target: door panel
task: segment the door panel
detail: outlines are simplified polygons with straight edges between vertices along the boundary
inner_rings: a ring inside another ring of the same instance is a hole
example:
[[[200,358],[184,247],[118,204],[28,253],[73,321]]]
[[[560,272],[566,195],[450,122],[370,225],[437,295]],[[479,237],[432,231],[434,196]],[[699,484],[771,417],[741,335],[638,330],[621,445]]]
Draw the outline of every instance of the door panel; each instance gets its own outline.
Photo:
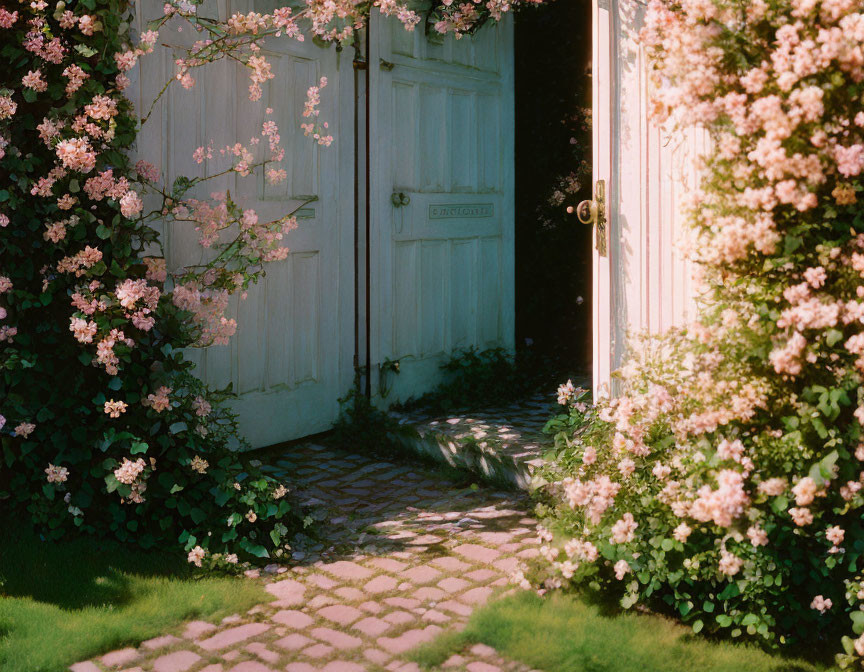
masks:
[[[441,380],[440,365],[456,350],[469,348],[512,347],[514,315],[514,139],[512,19],[485,27],[474,37],[438,39],[425,37],[422,30],[407,34],[398,22],[375,15],[372,20],[370,57],[372,144],[371,308],[372,324],[371,344],[374,379],[377,365],[388,359],[400,359],[400,374],[386,374],[387,402],[418,396],[434,388]]]
[[[193,73],[198,81],[192,91],[173,85],[140,135],[137,155],[160,167],[169,185],[177,175],[198,175],[202,169],[191,157],[194,150],[212,140],[215,148],[259,137],[264,118],[276,120],[286,154],[281,166],[288,172],[288,181],[272,186],[261,178],[225,176],[206,184],[199,196],[226,189],[245,207],[254,208],[261,219],[275,219],[295,209],[309,197],[318,198],[298,213],[298,228],[283,241],[292,250],[286,260],[269,265],[266,276],[242,299],[233,296],[228,316],[238,318],[238,332],[229,345],[188,350],[200,376],[215,388],[231,384],[240,397],[232,406],[240,415],[241,431],[256,448],[326,430],[338,416],[338,400],[349,388],[353,373],[352,201],[339,195],[350,192],[353,149],[353,74],[349,57],[311,43],[275,38],[263,43],[276,77],[265,85],[261,102],[248,101],[248,70],[226,59]],[[306,90],[325,75],[330,82],[322,97],[321,118],[329,122],[336,140],[329,148],[320,147],[300,129]],[[149,102],[172,73],[172,53],[166,49],[143,59],[132,97]],[[199,246],[194,228],[171,225],[165,236],[169,269],[203,260],[208,253]],[[265,1],[233,0],[218,5],[222,17],[237,11],[269,11]],[[138,4],[138,29],[144,30],[144,19],[161,14],[161,3],[151,0]],[[194,38],[188,28],[183,32],[163,32],[164,41],[180,44]],[[207,175],[226,167],[205,162],[203,169]],[[274,110],[273,117],[264,117],[267,106]]]
[[[594,356],[593,367],[595,395],[614,390],[612,373],[621,366],[627,350],[628,331],[660,332],[683,323],[693,315],[694,291],[691,268],[679,249],[686,230],[686,218],[682,207],[688,191],[694,187],[698,178],[697,159],[707,146],[707,136],[694,128],[675,132],[661,128],[648,117],[649,101],[648,62],[637,37],[644,20],[645,5],[637,0],[595,0],[593,10],[593,179],[606,181],[608,228],[608,257],[600,256],[595,247],[593,277],[594,322]]]

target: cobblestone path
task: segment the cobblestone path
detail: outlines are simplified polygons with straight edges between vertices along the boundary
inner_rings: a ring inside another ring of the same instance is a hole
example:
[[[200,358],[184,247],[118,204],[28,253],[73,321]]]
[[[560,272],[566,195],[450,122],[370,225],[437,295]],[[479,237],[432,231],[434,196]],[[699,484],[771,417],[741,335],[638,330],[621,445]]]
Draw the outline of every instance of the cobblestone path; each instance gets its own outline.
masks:
[[[521,562],[537,555],[534,521],[526,514],[527,501],[517,494],[460,486],[424,469],[344,454],[314,444],[291,450],[290,462],[278,462],[271,470],[286,473],[309,504],[319,508],[321,535],[328,546],[310,545],[296,552],[291,566],[269,566],[262,579],[275,600],[217,623],[193,622],[135,648],[122,649],[72,667],[73,672],[123,671],[130,672],[335,672],[418,671],[418,667],[404,658],[410,650],[465,622],[475,608],[507,588],[509,575]],[[472,672],[525,672],[525,666],[503,660],[490,648],[479,644],[449,659],[444,668]]]

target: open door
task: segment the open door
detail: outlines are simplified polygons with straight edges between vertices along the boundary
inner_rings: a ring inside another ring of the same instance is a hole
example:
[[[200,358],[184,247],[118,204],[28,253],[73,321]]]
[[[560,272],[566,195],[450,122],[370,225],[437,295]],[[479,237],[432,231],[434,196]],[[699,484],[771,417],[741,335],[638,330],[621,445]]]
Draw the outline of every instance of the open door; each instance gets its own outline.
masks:
[[[693,315],[694,286],[691,269],[679,246],[686,232],[684,206],[686,193],[697,185],[697,160],[707,146],[707,134],[697,129],[667,131],[649,119],[649,66],[646,54],[638,39],[647,5],[637,0],[595,0],[592,13],[593,57],[592,63],[594,200],[579,205],[579,219],[592,222],[596,231],[593,258],[593,380],[595,397],[615,392],[614,373],[621,365],[626,353],[628,332],[648,331],[659,332],[683,323]]]
[[[514,140],[513,29],[512,17],[484,27],[475,35],[458,40],[418,30],[408,33],[396,18],[385,18],[375,11],[370,25],[371,133],[371,353],[373,393],[384,404],[418,397],[435,388],[442,376],[441,366],[452,353],[469,349],[512,348],[514,336]]]
[[[159,101],[138,139],[136,155],[158,166],[169,186],[178,175],[219,174],[225,166],[206,161],[200,167],[193,158],[194,150],[211,142],[217,147],[259,136],[265,117],[277,122],[286,154],[287,181],[276,185],[230,173],[202,186],[199,196],[228,189],[243,206],[254,208],[262,220],[275,219],[314,199],[298,212],[298,228],[283,241],[292,249],[287,259],[270,264],[262,281],[251,287],[246,298],[232,297],[228,316],[238,320],[238,330],[229,345],[188,349],[187,355],[204,381],[218,389],[231,384],[238,397],[231,406],[239,415],[241,432],[255,449],[329,429],[339,412],[338,398],[350,389],[353,315],[351,302],[352,244],[350,191],[353,136],[353,76],[350,56],[286,37],[271,38],[264,43],[276,78],[265,84],[261,102],[248,101],[248,70],[227,58],[195,72],[198,82],[190,91],[173,85]],[[144,111],[173,74],[175,53],[161,45],[156,53],[143,59],[129,94]],[[322,96],[322,118],[328,121],[336,139],[332,147],[320,147],[301,131],[306,90],[325,76],[329,79],[327,95]],[[198,235],[192,226],[172,223],[164,233],[169,270],[202,261],[207,253],[197,242]],[[224,2],[213,8],[222,19],[234,12],[273,11],[272,0],[232,0],[230,10]],[[147,20],[163,13],[159,0],[136,3],[137,30],[144,31]],[[169,43],[186,44],[199,38],[194,31],[177,32],[179,24],[169,23],[162,35]],[[264,116],[267,107],[274,109],[272,117]]]

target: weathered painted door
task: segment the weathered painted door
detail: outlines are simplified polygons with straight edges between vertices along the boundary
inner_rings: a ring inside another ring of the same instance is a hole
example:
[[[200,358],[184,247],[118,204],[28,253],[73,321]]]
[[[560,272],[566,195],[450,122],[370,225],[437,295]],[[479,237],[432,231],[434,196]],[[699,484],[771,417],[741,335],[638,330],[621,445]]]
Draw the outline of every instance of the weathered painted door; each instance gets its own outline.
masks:
[[[440,366],[452,352],[470,348],[512,347],[514,336],[514,140],[513,27],[511,18],[462,39],[427,37],[421,27],[408,34],[397,21],[376,16],[371,26],[370,58],[372,142],[371,328],[374,393],[388,402],[418,396],[434,388],[441,379]],[[399,360],[399,374],[374,369],[388,360]]]
[[[282,165],[288,172],[288,181],[275,186],[233,174],[208,182],[201,194],[228,189],[243,206],[254,208],[261,218],[274,219],[291,211],[311,196],[318,198],[299,212],[299,227],[283,241],[292,250],[287,260],[271,264],[263,281],[251,288],[245,300],[234,296],[229,314],[238,320],[238,330],[228,346],[214,346],[189,352],[204,380],[218,389],[230,383],[240,396],[233,406],[240,416],[242,434],[257,448],[328,429],[338,414],[338,398],[346,392],[352,381],[353,327],[352,279],[353,231],[351,188],[353,147],[353,78],[350,55],[281,37],[263,44],[276,76],[265,85],[262,100],[254,104],[248,100],[248,71],[228,59],[193,72],[198,81],[191,91],[172,85],[139,135],[138,155],[160,167],[169,185],[177,175],[214,174],[224,166],[194,163],[193,150],[212,141],[216,148],[260,136],[267,106],[271,108],[287,155]],[[329,122],[336,140],[331,147],[319,147],[300,130],[306,90],[324,76],[330,80],[323,97],[321,119]],[[164,49],[143,59],[132,96],[146,105],[173,74],[172,51]],[[194,229],[174,224],[165,233],[169,270],[205,258]],[[232,0],[229,12],[270,11],[279,4],[248,0]],[[151,0],[136,4],[140,31],[146,29],[143,21],[161,14],[161,3]],[[186,27],[184,32],[163,30],[160,41],[178,45],[198,38]],[[229,11],[222,1],[217,10],[224,15]]]
[[[593,258],[594,351],[593,368],[595,394],[609,387],[613,372],[620,367],[627,349],[627,332],[642,331],[660,332],[693,316],[694,289],[690,265],[685,261],[679,245],[685,232],[684,202],[687,191],[695,186],[697,177],[696,164],[707,143],[704,133],[694,130],[673,132],[664,130],[648,118],[648,65],[644,49],[637,40],[644,18],[645,4],[637,0],[595,0],[593,8],[593,167],[596,201],[599,205],[598,186],[605,202],[606,231],[595,226],[595,246]]]

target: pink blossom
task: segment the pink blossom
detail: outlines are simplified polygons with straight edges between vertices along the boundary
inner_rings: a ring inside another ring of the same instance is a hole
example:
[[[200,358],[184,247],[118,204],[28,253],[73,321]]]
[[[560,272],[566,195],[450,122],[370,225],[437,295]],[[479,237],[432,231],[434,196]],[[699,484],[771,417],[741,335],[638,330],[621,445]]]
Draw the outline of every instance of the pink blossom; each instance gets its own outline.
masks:
[[[623,580],[626,574],[632,571],[630,565],[626,561],[622,559],[617,562],[614,566],[615,575],[617,580]]]
[[[96,156],[87,138],[72,138],[74,139],[63,140],[56,146],[55,150],[58,157],[62,162],[64,167],[84,173],[90,172],[95,166],[96,160]]]
[[[195,546],[188,554],[187,558],[188,562],[193,564],[198,567],[202,567],[202,561],[206,555],[206,551],[200,546]]]
[[[64,467],[54,465],[49,463],[48,467],[44,471],[46,475],[47,483],[58,484],[66,482],[68,478],[68,469]]]
[[[0,95],[0,120],[9,118],[13,116],[17,110],[17,103],[13,101],[11,97],[7,95]]]
[[[42,72],[38,69],[34,71],[29,71],[22,79],[22,85],[35,91],[40,92],[44,92],[47,88],[48,84],[42,77]]]
[[[783,494],[787,486],[786,478],[771,478],[760,483],[758,487],[759,492],[763,493],[769,496],[778,496]]]
[[[23,438],[27,438],[35,429],[35,424],[26,422],[23,422],[14,428],[15,435]]]
[[[133,484],[144,470],[146,465],[143,459],[139,458],[134,462],[127,458],[123,458],[122,462],[118,468],[114,470],[114,475],[118,482],[128,485]]]
[[[557,392],[557,400],[559,405],[567,405],[570,399],[574,396],[576,389],[572,382],[568,379],[567,383],[559,386]]]
[[[817,595],[811,603],[810,608],[818,611],[822,614],[831,609],[833,605],[832,600],[825,598],[821,595]]]
[[[618,469],[624,479],[628,478],[632,475],[635,470],[635,462],[629,458],[625,458],[618,463]]]
[[[635,531],[638,527],[638,523],[636,523],[631,513],[625,513],[622,518],[617,521],[613,525],[611,529],[612,534],[611,539],[612,543],[619,544],[629,543],[633,540]]]
[[[792,488],[792,492],[795,494],[796,500],[796,504],[799,506],[806,506],[812,503],[818,491],[818,488],[812,478],[808,477],[804,477]]]
[[[685,543],[689,537],[693,530],[686,523],[682,522],[674,529],[673,534],[673,538],[681,543]]]
[[[121,414],[126,412],[127,404],[122,401],[116,401],[112,399],[105,402],[104,405],[104,412],[112,418],[119,418]]]
[[[16,11],[10,12],[4,8],[0,8],[0,28],[11,28],[18,18],[18,12]]]
[[[743,565],[743,560],[737,556],[729,552],[725,549],[721,549],[721,558],[718,564],[718,569],[720,573],[729,576],[733,576],[737,574]]]
[[[764,529],[763,529],[757,525],[755,525],[748,528],[747,535],[751,543],[755,547],[762,546],[768,544],[768,536]]]
[[[805,526],[811,524],[814,518],[812,512],[809,508],[790,508],[788,512],[797,526]]]
[[[172,391],[171,388],[164,386],[160,386],[156,392],[148,395],[146,401],[157,413],[159,413],[170,408],[170,400],[169,395]]]
[[[691,510],[692,517],[702,522],[712,521],[722,527],[730,527],[734,520],[743,514],[749,503],[749,499],[743,487],[743,475],[737,471],[726,469],[720,471],[717,475],[718,488],[714,490],[708,484],[698,490],[698,498],[693,503]]]
[[[192,406],[198,416],[202,417],[207,416],[211,412],[212,408],[209,402],[203,397],[199,395],[192,401]]]
[[[826,531],[826,537],[833,545],[838,546],[843,543],[845,535],[845,530],[838,526],[831,526]]]
[[[92,343],[94,337],[97,331],[97,326],[95,322],[82,319],[73,316],[70,320],[70,331],[72,331],[76,340],[82,343]]]
[[[808,283],[815,289],[821,288],[825,283],[827,275],[823,267],[819,266],[819,267],[805,269],[804,276]]]

